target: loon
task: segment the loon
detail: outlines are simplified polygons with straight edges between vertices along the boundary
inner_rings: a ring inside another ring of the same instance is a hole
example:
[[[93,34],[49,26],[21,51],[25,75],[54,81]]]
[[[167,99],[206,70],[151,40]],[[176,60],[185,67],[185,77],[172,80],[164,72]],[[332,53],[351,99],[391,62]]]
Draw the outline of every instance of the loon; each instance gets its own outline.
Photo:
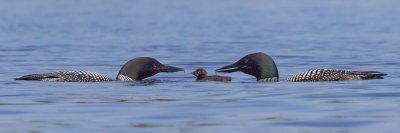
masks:
[[[116,80],[128,81],[133,80],[141,80],[145,78],[150,77],[158,73],[162,72],[166,72],[170,73],[173,72],[184,71],[184,69],[176,67],[164,65],[155,59],[150,57],[138,57],[131,60],[124,64],[117,75]],[[20,77],[14,80],[33,80],[45,81],[68,82],[93,82],[108,81],[112,81],[112,78],[93,72],[85,71],[61,71],[57,72],[38,74],[31,74]]]
[[[232,78],[231,77],[221,76],[216,75],[208,76],[207,75],[207,71],[202,68],[200,68],[196,70],[191,73],[197,77],[198,78],[195,80],[199,81],[231,81]]]
[[[271,57],[264,53],[260,52],[257,53],[253,53],[245,56],[233,64],[222,67],[216,70],[218,72],[226,72],[230,73],[233,72],[240,71],[253,76],[257,78],[257,82],[279,82],[279,77],[278,70],[275,63]],[[287,81],[292,82],[305,82],[328,81],[332,81],[353,80],[357,80],[378,79],[382,79],[386,74],[376,71],[352,71],[329,69],[315,69],[296,74],[288,78]]]

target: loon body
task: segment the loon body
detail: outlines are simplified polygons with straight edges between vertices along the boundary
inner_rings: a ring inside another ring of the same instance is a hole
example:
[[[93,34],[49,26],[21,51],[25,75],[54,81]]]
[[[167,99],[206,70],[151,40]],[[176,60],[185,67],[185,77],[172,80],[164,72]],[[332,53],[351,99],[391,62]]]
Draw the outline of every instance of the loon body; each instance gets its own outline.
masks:
[[[258,82],[278,82],[279,80],[278,71],[276,65],[271,57],[263,53],[259,52],[260,53],[255,53],[247,55],[236,62],[230,65],[225,66],[216,70],[218,72],[228,72],[228,73],[232,72],[241,71],[252,76],[256,77]],[[348,71],[344,70],[322,69],[314,69],[291,76],[287,80],[291,82],[301,82],[324,81],[330,81],[353,80],[359,80],[378,79],[382,79],[386,74],[380,72],[374,71]]]
[[[208,76],[207,75],[207,71],[201,68],[200,68],[196,70],[191,73],[197,77],[197,79],[195,80],[202,81],[231,81],[232,78],[231,77],[221,76],[216,75]]]
[[[293,82],[306,82],[327,81],[333,81],[352,80],[359,80],[378,79],[382,79],[386,74],[380,72],[374,71],[348,71],[344,70],[324,69],[315,69],[303,72],[302,72],[289,77],[287,80]]]
[[[155,59],[150,57],[138,57],[131,60],[124,64],[117,76],[116,80],[125,80],[123,81],[132,80],[141,80],[145,78],[150,77],[158,73],[163,72],[174,72],[183,71],[183,69],[176,67],[164,65]],[[20,77],[14,80],[33,80],[45,81],[68,82],[91,82],[110,81],[113,79],[94,72],[86,71],[61,71],[57,72],[38,74],[31,74]]]
[[[40,74],[32,74],[23,76],[19,78],[15,78],[15,80],[32,80],[47,81],[66,82],[92,82],[107,81],[111,81],[112,79],[108,77],[97,73],[86,71],[61,71],[57,72]]]

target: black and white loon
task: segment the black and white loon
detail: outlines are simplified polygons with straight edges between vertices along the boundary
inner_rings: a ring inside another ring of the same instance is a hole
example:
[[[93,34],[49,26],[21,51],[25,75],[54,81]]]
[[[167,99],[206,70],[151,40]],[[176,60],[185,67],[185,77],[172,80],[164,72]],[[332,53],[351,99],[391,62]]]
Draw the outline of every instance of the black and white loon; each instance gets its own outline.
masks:
[[[163,72],[174,72],[183,71],[183,69],[176,67],[164,65],[155,59],[150,57],[138,57],[129,61],[123,65],[118,74],[116,78],[118,80],[125,80],[123,81],[132,80],[141,80],[145,78],[150,77],[158,73]],[[20,77],[14,80],[33,80],[46,81],[69,82],[93,82],[106,81],[110,81],[113,79],[106,76],[97,73],[86,71],[61,71],[57,72],[38,74],[31,74]]]
[[[272,58],[264,53],[258,52],[260,53],[253,53],[245,56],[236,62],[230,65],[225,66],[216,70],[218,72],[228,72],[228,73],[232,72],[241,71],[252,76],[256,77],[258,82],[279,82],[279,77],[278,70],[275,63]],[[352,80],[357,80],[378,79],[382,79],[386,74],[376,71],[348,71],[344,70],[324,69],[315,69],[296,74],[288,78],[287,81],[294,82],[304,82],[327,81],[331,81]]]

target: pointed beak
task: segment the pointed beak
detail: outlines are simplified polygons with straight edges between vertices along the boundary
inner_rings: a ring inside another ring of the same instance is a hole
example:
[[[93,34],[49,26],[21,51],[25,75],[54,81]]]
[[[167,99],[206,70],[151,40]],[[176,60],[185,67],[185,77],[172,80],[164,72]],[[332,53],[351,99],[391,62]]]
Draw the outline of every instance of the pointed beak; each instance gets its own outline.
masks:
[[[228,73],[240,71],[240,66],[238,66],[235,62],[234,64],[228,65],[220,68],[214,71],[219,72],[224,72]]]
[[[160,72],[165,72],[170,73],[175,72],[184,71],[184,69],[176,67],[164,65],[164,66],[157,68],[157,71]]]

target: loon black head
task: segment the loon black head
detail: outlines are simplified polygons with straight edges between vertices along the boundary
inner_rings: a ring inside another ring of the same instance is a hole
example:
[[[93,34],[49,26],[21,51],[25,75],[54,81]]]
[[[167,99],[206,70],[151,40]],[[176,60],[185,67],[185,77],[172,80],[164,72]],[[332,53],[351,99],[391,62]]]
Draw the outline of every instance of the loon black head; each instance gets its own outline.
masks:
[[[198,78],[198,79],[205,78],[207,75],[207,71],[202,68],[198,68],[200,69],[197,69],[190,74],[192,74]]]
[[[278,70],[274,61],[271,57],[261,52],[257,52],[259,53],[253,53],[245,56],[236,62],[230,65],[225,66],[216,70],[218,72],[226,72],[230,73],[232,72],[241,71],[245,73],[256,77],[258,82],[259,81],[263,79],[276,78],[277,81],[279,78]]]
[[[150,57],[138,57],[131,60],[124,64],[119,73],[118,72],[117,80],[141,80],[145,78],[150,77],[158,73],[163,72],[173,73],[172,72],[184,71],[184,69],[176,67],[164,65],[155,59]]]

